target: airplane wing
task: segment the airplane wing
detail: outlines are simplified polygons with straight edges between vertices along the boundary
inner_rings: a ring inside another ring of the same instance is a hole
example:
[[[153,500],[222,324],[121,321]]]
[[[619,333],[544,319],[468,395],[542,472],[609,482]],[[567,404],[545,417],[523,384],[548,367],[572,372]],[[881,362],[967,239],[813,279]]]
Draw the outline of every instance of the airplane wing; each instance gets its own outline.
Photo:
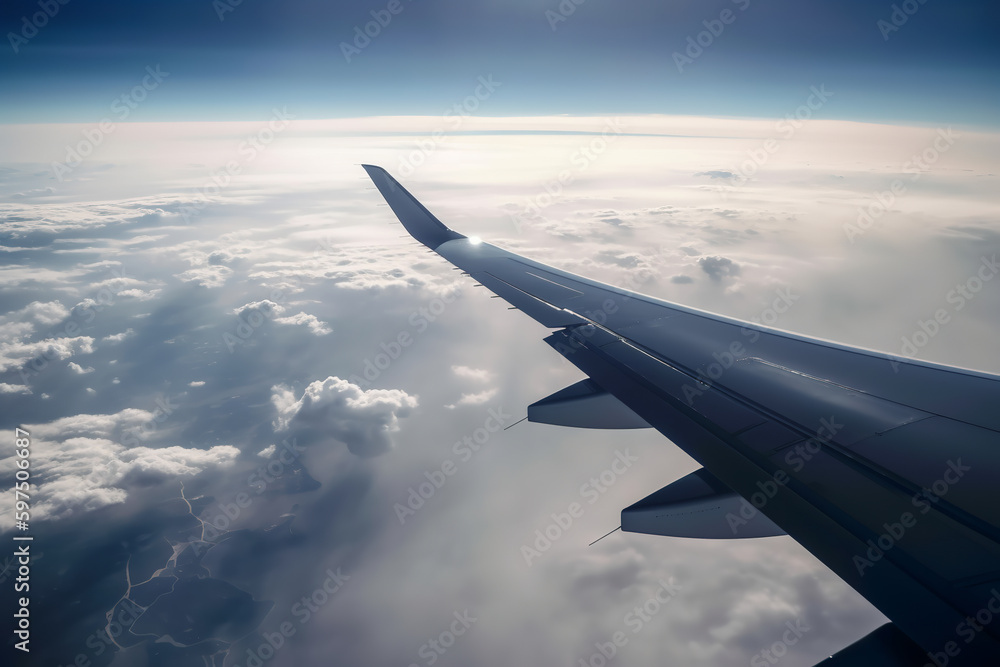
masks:
[[[655,428],[705,467],[623,510],[622,530],[672,536],[737,538],[789,534],[893,621],[821,664],[825,665],[1000,665],[1000,376],[912,360],[788,333],[678,305],[590,280],[531,260],[448,229],[381,167],[362,165],[397,217],[412,236],[522,312],[554,331],[544,341],[590,377],[528,407],[530,421],[593,428]]]

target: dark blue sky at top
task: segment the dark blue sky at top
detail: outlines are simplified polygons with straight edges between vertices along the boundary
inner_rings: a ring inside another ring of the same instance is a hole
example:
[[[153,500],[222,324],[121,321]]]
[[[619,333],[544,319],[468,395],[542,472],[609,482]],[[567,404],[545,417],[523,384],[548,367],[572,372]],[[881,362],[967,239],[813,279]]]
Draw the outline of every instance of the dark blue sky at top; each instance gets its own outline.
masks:
[[[170,75],[129,120],[215,120],[268,118],[271,108],[285,106],[299,118],[424,114],[438,115],[474,91],[479,76],[492,75],[502,86],[476,112],[483,115],[652,113],[782,117],[807,99],[810,86],[824,85],[836,95],[819,113],[826,118],[995,126],[1000,102],[1000,2],[909,1],[916,10],[886,41],[877,21],[892,19],[894,3],[865,1],[756,0],[689,2],[586,0],[553,31],[545,10],[559,11],[559,0],[399,0],[403,9],[349,64],[340,49],[388,0],[349,2],[246,0],[235,6],[209,0],[159,2],[71,0],[14,54],[8,32],[21,33],[23,16],[40,12],[38,2],[8,2],[0,10],[4,38],[0,48],[0,122],[95,121],[106,115],[114,98],[141,82],[146,65],[159,65]],[[672,57],[727,8],[736,18],[680,73]],[[232,8],[219,20],[219,7]]]

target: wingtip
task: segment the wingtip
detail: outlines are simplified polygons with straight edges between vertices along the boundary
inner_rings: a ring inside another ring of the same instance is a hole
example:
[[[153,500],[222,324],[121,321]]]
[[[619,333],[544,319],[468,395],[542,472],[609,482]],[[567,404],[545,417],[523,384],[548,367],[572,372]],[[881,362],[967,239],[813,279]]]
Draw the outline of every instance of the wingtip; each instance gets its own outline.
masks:
[[[431,213],[384,169],[376,165],[362,164],[371,179],[399,220],[411,235],[417,240],[432,249],[449,240],[465,238],[465,236],[448,228]]]

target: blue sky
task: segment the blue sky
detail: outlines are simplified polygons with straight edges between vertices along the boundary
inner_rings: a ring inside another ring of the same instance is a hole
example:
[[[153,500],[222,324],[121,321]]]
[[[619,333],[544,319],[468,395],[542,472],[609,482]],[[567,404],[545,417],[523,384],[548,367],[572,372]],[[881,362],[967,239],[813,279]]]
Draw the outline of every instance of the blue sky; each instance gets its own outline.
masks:
[[[22,21],[40,11],[37,2],[12,2],[0,9],[5,33],[0,69],[7,91],[0,103],[0,122],[90,122],[104,114],[112,99],[139,83],[148,64],[170,72],[169,85],[145,102],[134,120],[225,120],[266,118],[273,106],[294,105],[302,119],[378,115],[437,115],[470,92],[479,76],[491,75],[504,86],[484,115],[655,113],[776,118],[798,105],[811,86],[824,84],[838,93],[837,103],[823,110],[828,118],[991,127],[996,125],[1000,47],[994,39],[1000,8],[989,2],[912,1],[906,8],[894,3],[737,0],[659,3],[588,0],[579,5],[555,0],[477,3],[437,0],[400,0],[393,15],[387,1],[332,3],[186,0],[171,3],[133,2],[66,3],[26,42],[9,35],[32,35]],[[387,24],[348,61],[341,44],[354,44],[356,29],[373,20],[373,11]],[[703,52],[685,50],[708,27],[720,34],[702,36]],[[696,55],[679,70],[673,54]]]

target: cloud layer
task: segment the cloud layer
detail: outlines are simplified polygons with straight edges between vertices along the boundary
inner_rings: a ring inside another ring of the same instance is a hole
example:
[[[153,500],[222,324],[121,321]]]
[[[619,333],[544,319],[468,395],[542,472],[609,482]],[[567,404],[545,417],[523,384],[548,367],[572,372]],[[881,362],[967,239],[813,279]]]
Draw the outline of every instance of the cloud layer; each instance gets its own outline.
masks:
[[[611,433],[520,423],[525,406],[580,379],[580,374],[540,341],[548,333],[409,240],[354,163],[381,163],[446,224],[555,266],[681,304],[894,354],[1000,247],[994,212],[1000,136],[966,129],[924,169],[912,163],[940,139],[939,129],[811,120],[787,138],[774,121],[660,116],[466,118],[462,136],[447,134],[427,149],[441,116],[295,122],[216,193],[205,187],[261,123],[125,123],[62,182],[50,169],[88,126],[0,126],[5,153],[0,190],[5,238],[0,339],[0,387],[8,429],[27,424],[34,442],[33,515],[39,544],[59,544],[39,561],[38,615],[63,631],[38,660],[69,665],[75,658],[175,665],[228,658],[240,664],[287,621],[296,631],[267,664],[313,664],[335,655],[346,664],[424,664],[425,645],[465,612],[476,619],[439,664],[579,664],[620,629],[629,635],[616,660],[638,664],[742,664],[780,638],[788,623],[809,626],[784,662],[810,665],[881,624],[883,617],[789,538],[712,543],[617,533],[587,547],[620,523],[620,510],[697,467],[656,432]],[[998,282],[988,282],[916,356],[997,373]],[[127,573],[138,605],[181,581],[178,607],[161,604],[139,625],[162,641],[130,634],[98,656],[92,647],[112,610],[121,611]],[[182,622],[185,605],[216,611],[229,598],[256,625],[234,642],[224,613],[202,624],[206,641],[181,647],[164,638]],[[586,511],[530,564],[522,553],[573,501]],[[673,580],[679,590],[634,634],[628,614]],[[620,453],[639,460],[595,497],[580,494]],[[10,441],[0,444],[4,466],[14,456]],[[904,191],[881,207],[897,179]],[[772,137],[779,149],[754,160]]]

